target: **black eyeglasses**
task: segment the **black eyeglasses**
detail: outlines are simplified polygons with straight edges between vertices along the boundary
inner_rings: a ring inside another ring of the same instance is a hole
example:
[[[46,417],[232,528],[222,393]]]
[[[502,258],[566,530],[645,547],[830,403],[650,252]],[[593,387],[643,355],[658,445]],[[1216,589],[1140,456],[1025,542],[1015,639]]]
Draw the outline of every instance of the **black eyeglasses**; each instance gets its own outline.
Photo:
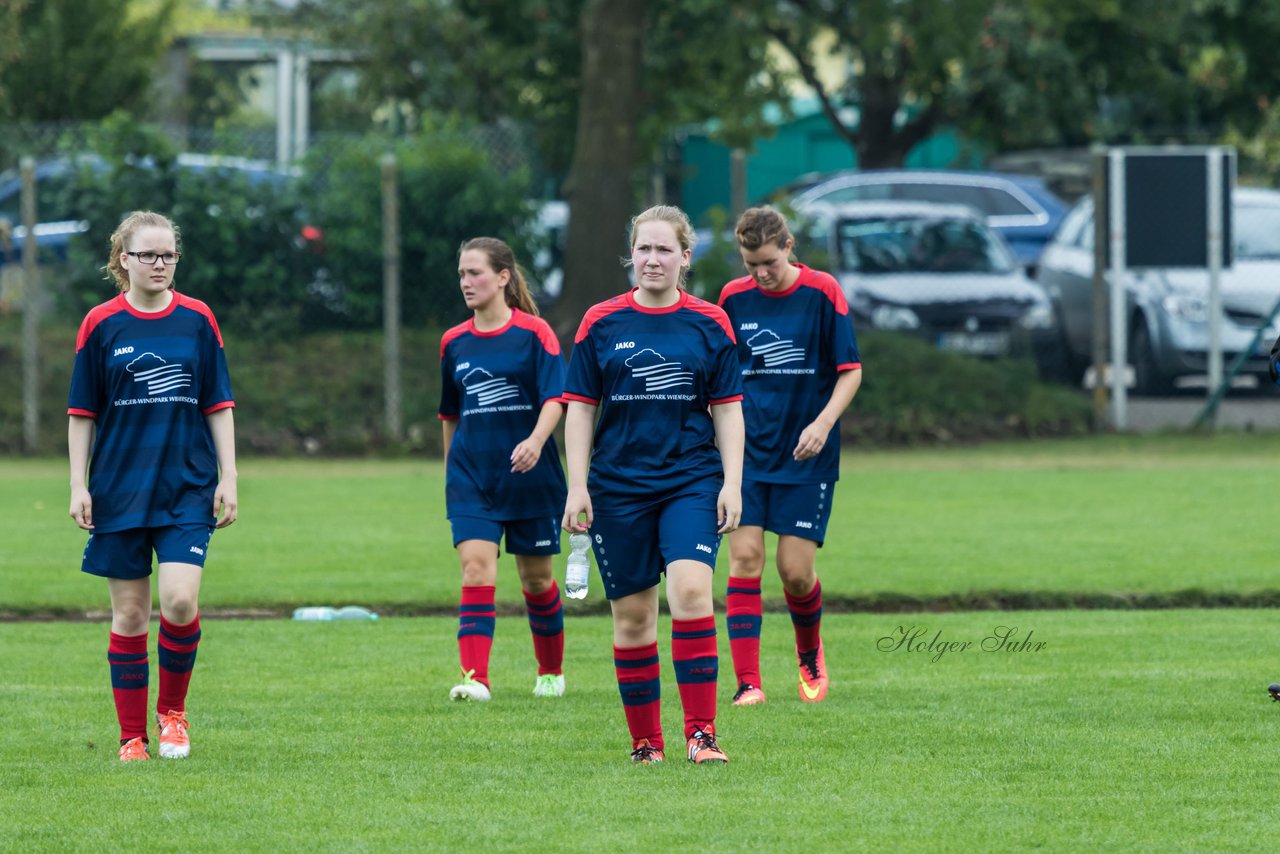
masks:
[[[137,258],[139,262],[145,265],[153,265],[159,259],[165,266],[172,266],[177,264],[181,258],[181,253],[163,253],[147,252],[125,252],[126,255],[132,256]]]

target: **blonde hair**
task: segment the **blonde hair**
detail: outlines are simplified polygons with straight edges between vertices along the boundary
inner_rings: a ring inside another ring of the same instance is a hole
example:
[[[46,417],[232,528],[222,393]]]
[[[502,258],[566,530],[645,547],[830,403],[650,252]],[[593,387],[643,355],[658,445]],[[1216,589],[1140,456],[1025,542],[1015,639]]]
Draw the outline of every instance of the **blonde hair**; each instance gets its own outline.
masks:
[[[697,242],[696,233],[686,213],[678,207],[669,205],[657,205],[649,208],[634,217],[631,222],[630,245],[634,247],[637,237],[638,227],[649,222],[663,222],[671,225],[682,251],[692,252]],[[681,266],[679,285],[684,284],[687,272],[687,266]]]
[[[121,293],[128,292],[130,285],[127,271],[122,266],[120,259],[135,232],[144,227],[162,227],[173,233],[175,240],[175,248],[180,251],[181,234],[177,226],[169,219],[163,215],[152,211],[134,211],[125,217],[111,236],[109,262],[101,268],[110,278],[114,280],[117,288]]]
[[[464,241],[460,246],[458,252],[459,259],[463,252],[471,250],[483,252],[486,256],[492,269],[496,272],[509,271],[510,278],[504,290],[504,298],[507,305],[531,315],[538,316],[539,312],[522,270],[516,262],[513,251],[510,246],[500,239],[489,237],[477,237]]]
[[[793,239],[785,217],[770,205],[746,209],[738,220],[735,230],[735,236],[740,247],[749,251],[756,251],[770,242],[780,248],[785,248],[788,241]]]

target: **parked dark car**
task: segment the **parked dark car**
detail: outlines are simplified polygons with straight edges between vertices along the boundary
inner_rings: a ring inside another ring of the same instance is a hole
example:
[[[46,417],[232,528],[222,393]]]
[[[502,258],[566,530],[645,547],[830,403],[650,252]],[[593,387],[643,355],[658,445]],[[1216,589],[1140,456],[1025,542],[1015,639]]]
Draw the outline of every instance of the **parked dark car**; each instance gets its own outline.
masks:
[[[965,207],[906,202],[861,202],[826,207],[829,257],[858,327],[903,331],[926,339],[942,349],[985,357],[1025,354],[1033,356],[1045,374],[1052,373],[1061,348],[1049,300],[1038,284],[1028,278],[1002,241],[978,214]]]
[[[1174,389],[1179,378],[1207,373],[1209,276],[1205,270],[1155,269],[1131,272],[1126,278],[1126,307],[1129,359],[1134,371],[1135,392],[1156,395]],[[1280,297],[1280,191],[1239,188],[1234,191],[1232,228],[1234,265],[1221,273],[1222,316],[1220,329],[1225,363],[1229,363],[1250,343]],[[1094,254],[1094,220],[1092,199],[1084,198],[1072,210],[1042,257],[1039,279],[1053,302],[1072,373],[1078,378],[1091,358]],[[1268,353],[1277,331],[1274,325],[1265,331],[1258,346],[1248,354],[1243,370],[1268,383]]]
[[[988,225],[1001,236],[1023,266],[1033,269],[1044,247],[1056,232],[1069,206],[1054,194],[1041,178],[999,173],[942,170],[868,170],[832,173],[814,177],[792,185],[779,201],[787,201],[799,213],[810,214],[817,205],[862,201],[913,201],[967,206],[984,216]]]

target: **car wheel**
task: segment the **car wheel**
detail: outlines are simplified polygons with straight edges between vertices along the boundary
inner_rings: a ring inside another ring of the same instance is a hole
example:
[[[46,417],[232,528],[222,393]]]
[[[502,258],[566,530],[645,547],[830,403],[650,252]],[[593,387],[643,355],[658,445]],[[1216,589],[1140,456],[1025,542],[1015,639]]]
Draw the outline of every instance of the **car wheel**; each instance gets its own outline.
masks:
[[[1145,324],[1140,322],[1133,327],[1129,339],[1130,362],[1133,366],[1135,391],[1137,395],[1156,396],[1173,392],[1173,378],[1159,369],[1150,334]]]

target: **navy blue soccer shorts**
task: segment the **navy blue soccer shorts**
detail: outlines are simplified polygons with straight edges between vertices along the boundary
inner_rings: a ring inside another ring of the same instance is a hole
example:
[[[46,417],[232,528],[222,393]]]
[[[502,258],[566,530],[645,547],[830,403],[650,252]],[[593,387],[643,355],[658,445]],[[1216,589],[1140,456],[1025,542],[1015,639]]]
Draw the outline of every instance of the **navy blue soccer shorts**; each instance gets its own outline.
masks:
[[[152,556],[154,552],[157,563],[177,563],[204,566],[214,526],[203,523],[187,523],[170,526],[127,529],[122,531],[103,533],[91,533],[83,555],[81,571],[89,574],[109,578],[128,580],[146,578],[152,574]]]
[[[476,539],[501,544],[505,533],[507,554],[530,556],[554,555],[560,553],[560,527],[558,518],[552,517],[499,521],[481,517],[453,516],[449,520],[451,525],[454,547],[465,540]]]
[[[634,513],[610,516],[596,513],[589,531],[597,564],[604,586],[606,598],[612,600],[643,591],[657,585],[669,564],[678,560],[696,560],[714,568],[720,543],[717,521],[718,490],[709,493],[704,487],[678,493],[656,505]]]
[[[740,527],[757,526],[781,535],[793,536],[816,542],[820,548],[823,544],[832,506],[835,482],[804,484],[777,484],[746,480],[742,486],[743,512]]]

